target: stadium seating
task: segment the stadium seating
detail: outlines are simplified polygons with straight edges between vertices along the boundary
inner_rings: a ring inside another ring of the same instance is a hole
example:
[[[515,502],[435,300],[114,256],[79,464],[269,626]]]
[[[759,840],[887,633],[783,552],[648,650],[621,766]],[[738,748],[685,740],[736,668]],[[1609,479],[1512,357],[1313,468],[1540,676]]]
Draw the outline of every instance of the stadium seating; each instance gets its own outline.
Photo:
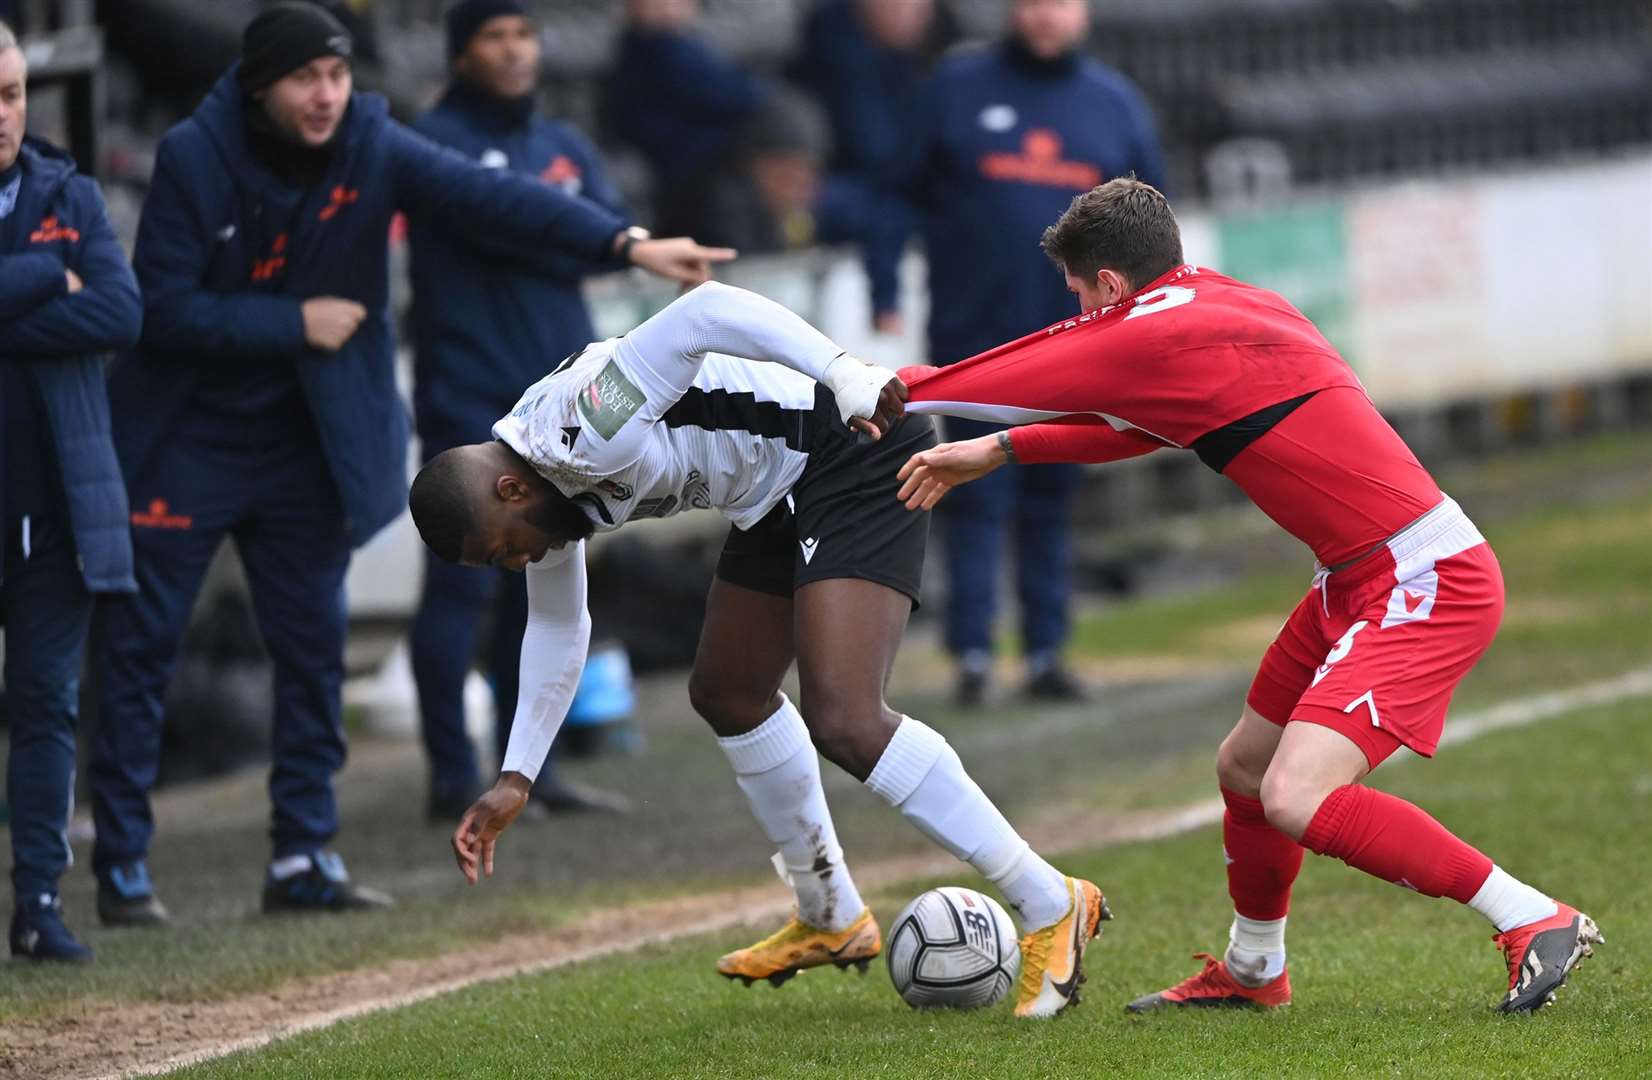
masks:
[[[1374,0],[1099,0],[1093,41],[1097,53],[1140,83],[1160,116],[1178,192],[1208,193],[1207,156],[1232,140],[1276,141],[1293,183],[1341,182],[1372,174],[1424,171],[1601,150],[1652,140],[1652,25],[1644,0],[1432,0],[1424,4]],[[549,87],[559,110],[592,127],[597,119],[592,85],[612,54],[620,6],[610,0],[539,0],[548,35]],[[778,72],[793,46],[798,25],[813,0],[705,0],[706,31],[722,49],[761,70]],[[444,68],[439,23],[445,0],[380,0],[376,14],[398,82],[438,81]],[[987,38],[1002,25],[1004,0],[941,0],[967,35]]]

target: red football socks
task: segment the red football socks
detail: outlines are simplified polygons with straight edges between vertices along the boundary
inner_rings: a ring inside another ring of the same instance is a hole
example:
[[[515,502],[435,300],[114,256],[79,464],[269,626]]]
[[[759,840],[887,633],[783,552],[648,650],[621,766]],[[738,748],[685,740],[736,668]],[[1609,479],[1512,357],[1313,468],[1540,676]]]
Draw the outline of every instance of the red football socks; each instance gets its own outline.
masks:
[[[1448,897],[1466,905],[1490,875],[1493,865],[1489,858],[1458,838],[1419,807],[1392,795],[1353,783],[1333,790],[1322,803],[1304,835],[1302,845],[1318,854],[1333,856],[1358,869],[1429,896]]]
[[[1284,918],[1288,913],[1292,885],[1302,865],[1305,850],[1298,842],[1268,823],[1261,801],[1224,789],[1221,793],[1227,808],[1223,821],[1223,841],[1227,862],[1229,890],[1237,914],[1249,919],[1274,920]]]

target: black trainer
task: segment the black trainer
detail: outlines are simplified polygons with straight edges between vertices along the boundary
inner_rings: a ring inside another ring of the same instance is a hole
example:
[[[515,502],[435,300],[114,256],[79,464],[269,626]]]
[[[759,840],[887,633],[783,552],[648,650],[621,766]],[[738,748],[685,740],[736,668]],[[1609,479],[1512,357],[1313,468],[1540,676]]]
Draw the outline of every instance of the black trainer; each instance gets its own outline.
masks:
[[[434,824],[444,824],[450,827],[456,826],[465,813],[479,796],[480,791],[468,788],[450,789],[440,789],[432,787],[427,802],[427,821]]]
[[[1055,703],[1081,703],[1089,701],[1092,695],[1088,687],[1067,669],[1058,665],[1052,665],[1029,677],[1024,687],[1024,694],[1030,699]]]
[[[165,925],[171,921],[170,914],[155,895],[145,859],[110,865],[98,873],[97,911],[101,924],[110,927],[140,927]]]
[[[394,900],[385,892],[354,884],[350,879],[341,856],[334,852],[323,851],[311,855],[309,868],[281,878],[267,875],[262,895],[262,909],[266,914],[331,912],[380,909],[393,906]]]
[[[954,706],[961,709],[976,710],[986,706],[990,688],[990,680],[987,672],[963,667],[959,672],[954,686],[953,701]]]
[[[94,958],[93,950],[79,942],[62,921],[60,898],[53,892],[17,898],[9,930],[10,956],[21,959],[66,963],[90,963]]]

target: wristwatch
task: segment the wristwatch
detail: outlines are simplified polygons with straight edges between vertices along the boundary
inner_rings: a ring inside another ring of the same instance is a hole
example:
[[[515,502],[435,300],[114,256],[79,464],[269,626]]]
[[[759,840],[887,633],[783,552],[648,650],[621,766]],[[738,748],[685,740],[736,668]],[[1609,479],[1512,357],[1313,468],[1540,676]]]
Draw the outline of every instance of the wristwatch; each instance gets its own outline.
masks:
[[[632,248],[638,241],[651,239],[651,232],[645,228],[633,225],[628,227],[619,234],[615,255],[618,261],[623,265],[631,265],[630,254]]]
[[[997,433],[996,440],[999,447],[1004,453],[1008,464],[1018,464],[1018,458],[1015,452],[1010,432],[1006,430]]]

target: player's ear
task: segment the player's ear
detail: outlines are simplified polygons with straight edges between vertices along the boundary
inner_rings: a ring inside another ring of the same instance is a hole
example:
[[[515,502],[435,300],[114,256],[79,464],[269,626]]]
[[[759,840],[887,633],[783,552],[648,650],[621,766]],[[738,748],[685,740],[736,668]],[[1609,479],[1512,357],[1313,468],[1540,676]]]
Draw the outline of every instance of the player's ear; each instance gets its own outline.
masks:
[[[1096,283],[1098,290],[1106,305],[1116,304],[1127,297],[1134,291],[1126,278],[1118,271],[1108,268],[1097,270]]]
[[[500,500],[508,503],[517,502],[527,499],[531,494],[531,488],[522,478],[509,473],[503,473],[498,476],[494,487],[495,493]]]

